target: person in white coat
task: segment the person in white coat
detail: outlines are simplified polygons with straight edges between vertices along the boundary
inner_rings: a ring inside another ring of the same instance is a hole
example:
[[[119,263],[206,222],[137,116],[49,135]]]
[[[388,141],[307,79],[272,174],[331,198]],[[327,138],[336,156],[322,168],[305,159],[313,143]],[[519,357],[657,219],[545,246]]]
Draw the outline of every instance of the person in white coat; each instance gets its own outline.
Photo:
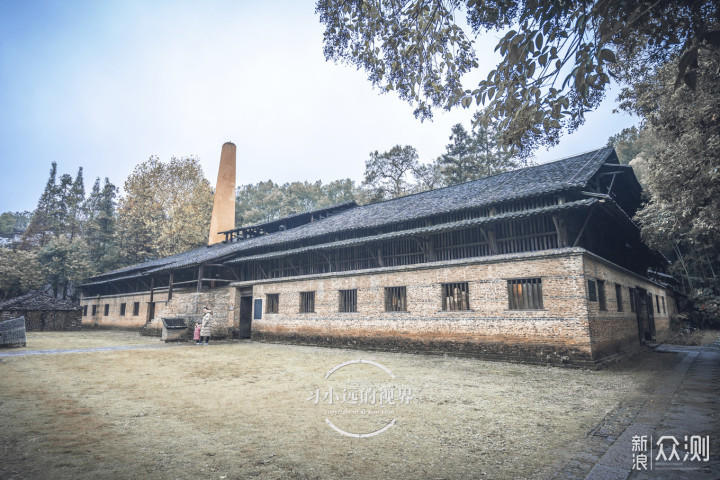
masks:
[[[212,310],[207,306],[203,308],[204,314],[201,325],[200,336],[201,334],[200,344],[208,345],[209,340],[211,333],[211,325],[210,325],[212,318]]]

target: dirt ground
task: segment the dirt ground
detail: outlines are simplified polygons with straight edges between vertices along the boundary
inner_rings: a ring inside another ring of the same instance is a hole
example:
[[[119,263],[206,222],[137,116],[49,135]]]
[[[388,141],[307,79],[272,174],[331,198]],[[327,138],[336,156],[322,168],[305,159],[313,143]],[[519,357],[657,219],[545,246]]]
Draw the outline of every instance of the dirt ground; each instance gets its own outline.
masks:
[[[563,462],[578,455],[589,432],[625,403],[644,398],[678,361],[677,355],[645,351],[629,361],[599,371],[523,365],[449,356],[430,356],[233,341],[202,346],[187,344],[151,349],[4,357],[0,361],[0,479],[91,479],[102,478],[213,479],[260,478],[266,479],[387,478],[443,479],[470,478],[551,478]],[[28,350],[99,347],[115,345],[161,345],[160,340],[126,332],[48,332],[28,334]],[[362,439],[341,435],[328,422],[350,434],[371,433],[392,422],[385,432]],[[350,364],[325,377],[334,366],[356,359],[376,362],[393,373],[371,364]],[[357,391],[376,393],[375,399],[352,396]]]

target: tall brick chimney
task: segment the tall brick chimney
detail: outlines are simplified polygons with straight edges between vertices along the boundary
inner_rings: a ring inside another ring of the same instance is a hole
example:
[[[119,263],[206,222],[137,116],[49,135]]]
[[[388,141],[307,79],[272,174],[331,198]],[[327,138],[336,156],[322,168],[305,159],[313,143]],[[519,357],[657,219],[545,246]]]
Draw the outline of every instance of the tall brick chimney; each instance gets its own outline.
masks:
[[[219,235],[218,232],[230,230],[235,228],[235,192],[236,170],[236,145],[228,141],[222,146],[220,163],[217,180],[210,226],[209,241],[210,245],[221,242],[225,239],[225,235]]]

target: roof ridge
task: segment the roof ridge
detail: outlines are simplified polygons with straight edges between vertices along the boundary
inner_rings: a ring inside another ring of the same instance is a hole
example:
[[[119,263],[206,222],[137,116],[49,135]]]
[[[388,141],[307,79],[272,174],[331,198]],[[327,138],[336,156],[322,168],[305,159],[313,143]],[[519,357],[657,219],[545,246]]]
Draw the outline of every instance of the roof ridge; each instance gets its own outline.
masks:
[[[573,176],[569,179],[569,183],[570,182],[587,166],[596,159],[596,158],[600,153],[603,150],[605,150],[609,148],[614,148],[612,147],[607,146],[602,148],[593,151],[593,150],[588,151],[584,153],[577,155],[578,156],[584,155],[588,153],[593,152],[593,156],[589,159],[585,163],[582,167],[583,168],[578,169]]]

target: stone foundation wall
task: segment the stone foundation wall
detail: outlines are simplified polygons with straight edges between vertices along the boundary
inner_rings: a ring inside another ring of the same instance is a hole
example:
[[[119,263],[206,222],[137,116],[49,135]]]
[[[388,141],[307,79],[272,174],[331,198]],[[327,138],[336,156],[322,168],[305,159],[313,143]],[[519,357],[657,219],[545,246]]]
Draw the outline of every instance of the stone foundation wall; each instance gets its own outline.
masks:
[[[227,338],[233,336],[234,315],[236,311],[235,304],[235,288],[229,287],[222,287],[211,289],[198,293],[194,291],[182,293],[173,292],[173,297],[163,310],[162,317],[181,317],[185,319],[189,330],[194,329],[195,324],[202,321],[204,306],[209,306],[213,311],[211,326],[212,333],[211,338]],[[156,328],[162,330],[162,322],[160,316],[155,315],[157,319],[149,323],[146,328],[151,329]],[[191,332],[189,338],[193,337]]]

